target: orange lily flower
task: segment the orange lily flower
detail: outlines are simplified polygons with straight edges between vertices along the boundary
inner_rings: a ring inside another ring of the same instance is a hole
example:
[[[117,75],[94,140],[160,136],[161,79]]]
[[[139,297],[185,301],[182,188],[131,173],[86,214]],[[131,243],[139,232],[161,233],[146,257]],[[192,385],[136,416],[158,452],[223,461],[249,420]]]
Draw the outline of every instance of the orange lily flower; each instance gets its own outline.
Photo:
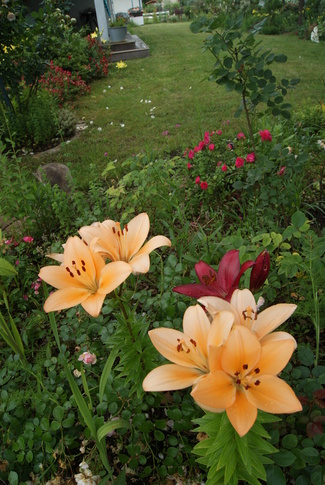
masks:
[[[269,340],[291,340],[295,342],[295,340],[288,332],[272,332],[279,326],[287,320],[293,313],[297,306],[293,304],[280,304],[274,305],[264,310],[260,313],[257,312],[257,307],[254,296],[248,288],[243,290],[235,290],[231,298],[230,303],[221,298],[213,297],[203,297],[198,300],[207,310],[213,318],[219,311],[229,311],[233,313],[235,325],[242,325],[248,328],[263,342]]]
[[[45,282],[58,289],[48,297],[44,305],[45,312],[55,311],[70,308],[76,305],[80,304],[91,316],[95,317],[99,315],[105,296],[116,288],[128,277],[131,272],[130,266],[122,261],[106,264],[101,255],[92,251],[78,236],[68,238],[64,248],[63,258],[56,255],[49,255],[63,264],[59,266],[47,266],[40,269],[39,277]]]
[[[227,338],[233,324],[233,315],[228,312],[223,312],[217,316],[211,325],[208,317],[200,305],[188,307],[184,315],[183,322],[183,327],[184,333],[175,329],[165,328],[160,328],[149,331],[149,335],[153,344],[162,355],[173,363],[160,366],[150,372],[143,381],[143,390],[152,392],[182,389],[194,385],[204,376],[210,371],[208,361],[217,362],[221,347]],[[211,356],[209,356],[209,350],[211,347]]]
[[[149,272],[150,264],[149,254],[158,247],[165,246],[171,246],[170,240],[164,236],[156,236],[151,239],[145,244],[144,243],[148,235],[150,226],[149,218],[146,213],[142,213],[132,219],[122,230],[119,222],[115,222],[112,220],[107,220],[101,223],[97,222],[90,226],[85,226],[80,229],[79,233],[84,240],[91,246],[94,251],[100,253],[106,258],[112,261],[124,261],[130,265],[133,274]]]
[[[240,436],[244,436],[248,432],[255,422],[258,409],[266,412],[278,414],[302,411],[302,406],[289,385],[277,377],[289,360],[295,348],[294,342],[290,340],[270,341],[262,344],[254,333],[243,325],[235,325],[221,350],[219,358],[214,370],[200,379],[192,390],[191,394],[199,406],[208,411],[219,412],[226,410],[229,420]]]

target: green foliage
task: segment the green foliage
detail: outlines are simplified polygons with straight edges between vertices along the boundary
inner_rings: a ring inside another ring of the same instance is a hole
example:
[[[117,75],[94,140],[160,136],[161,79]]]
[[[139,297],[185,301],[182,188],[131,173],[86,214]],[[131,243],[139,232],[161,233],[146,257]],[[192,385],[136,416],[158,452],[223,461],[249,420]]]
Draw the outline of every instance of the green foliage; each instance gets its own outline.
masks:
[[[252,485],[257,485],[261,483],[260,480],[266,481],[266,473],[262,464],[267,464],[272,461],[264,456],[278,451],[272,445],[265,440],[268,436],[262,425],[263,423],[274,422],[278,421],[278,418],[266,415],[260,412],[254,425],[251,429],[242,439],[233,428],[228,419],[226,413],[215,414],[209,413],[202,417],[193,421],[200,426],[194,430],[209,435],[194,447],[193,452],[201,457],[196,461],[208,467],[207,479],[207,485],[228,484],[237,484],[241,479]]]

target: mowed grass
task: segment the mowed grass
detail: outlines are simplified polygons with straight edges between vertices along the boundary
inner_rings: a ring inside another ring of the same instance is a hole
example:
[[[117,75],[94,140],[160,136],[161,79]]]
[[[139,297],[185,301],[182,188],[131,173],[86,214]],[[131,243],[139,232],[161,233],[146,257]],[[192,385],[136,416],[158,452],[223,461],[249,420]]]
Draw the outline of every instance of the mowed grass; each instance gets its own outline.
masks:
[[[91,94],[80,98],[76,104],[76,112],[80,120],[84,120],[88,127],[80,136],[64,146],[56,153],[27,160],[33,169],[41,163],[55,162],[68,163],[79,186],[86,188],[89,180],[99,176],[109,161],[117,160],[117,166],[130,156],[143,151],[153,156],[180,153],[185,147],[196,145],[206,130],[222,129],[233,133],[238,130],[246,131],[244,116],[234,120],[234,114],[240,102],[240,96],[234,92],[227,94],[223,88],[207,80],[214,64],[214,57],[208,52],[203,53],[203,41],[206,34],[192,34],[189,22],[144,25],[140,27],[132,27],[132,32],[140,37],[150,48],[150,57],[128,61],[126,69],[118,70],[112,63],[109,78],[93,82]],[[271,68],[278,79],[301,78],[300,84],[288,94],[288,100],[295,110],[304,106],[314,106],[319,99],[325,101],[324,71],[325,63],[325,43],[316,44],[300,40],[294,35],[279,36],[260,36],[262,50],[270,48],[275,53],[287,54],[288,60],[285,64],[273,64]],[[227,120],[231,122],[229,126],[225,124]]]

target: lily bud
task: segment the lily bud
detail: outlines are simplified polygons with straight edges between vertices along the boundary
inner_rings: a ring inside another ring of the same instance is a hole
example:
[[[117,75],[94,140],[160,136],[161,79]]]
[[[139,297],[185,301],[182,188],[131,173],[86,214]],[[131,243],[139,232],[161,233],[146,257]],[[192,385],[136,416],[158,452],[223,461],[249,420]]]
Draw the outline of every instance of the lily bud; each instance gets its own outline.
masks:
[[[254,293],[259,290],[267,278],[269,273],[270,265],[270,256],[268,251],[264,250],[259,255],[256,260],[251,272],[250,281],[250,291]]]

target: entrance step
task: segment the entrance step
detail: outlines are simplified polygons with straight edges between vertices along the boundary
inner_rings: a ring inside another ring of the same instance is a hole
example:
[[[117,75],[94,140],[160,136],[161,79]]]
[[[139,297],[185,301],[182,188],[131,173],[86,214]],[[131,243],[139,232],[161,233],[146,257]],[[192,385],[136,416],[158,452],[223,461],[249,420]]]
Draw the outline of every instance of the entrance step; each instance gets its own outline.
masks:
[[[137,35],[133,35],[128,32],[127,35],[126,40],[122,42],[115,42],[109,43],[111,49],[110,58],[110,62],[117,62],[123,60],[130,60],[136,58],[141,58],[148,57],[150,54],[149,48]]]

